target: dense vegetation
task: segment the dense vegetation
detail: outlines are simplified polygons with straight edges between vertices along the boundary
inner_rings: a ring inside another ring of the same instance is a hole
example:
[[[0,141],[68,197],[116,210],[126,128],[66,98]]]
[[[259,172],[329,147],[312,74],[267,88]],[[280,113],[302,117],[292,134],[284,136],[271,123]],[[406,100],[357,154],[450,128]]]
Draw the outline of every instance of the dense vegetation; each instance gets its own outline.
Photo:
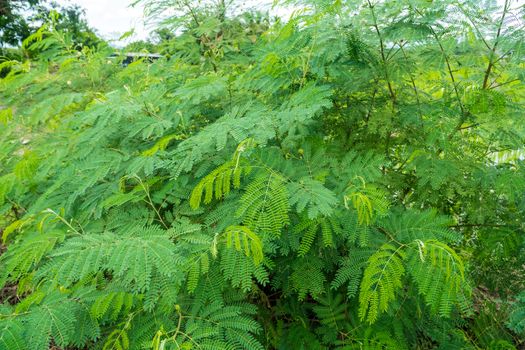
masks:
[[[0,253],[0,349],[416,349],[520,349],[525,342],[525,218],[524,114],[525,88],[523,37],[524,7],[509,0],[498,8],[496,1],[414,0],[384,2],[366,1],[312,1],[310,5],[295,3],[297,10],[287,22],[254,13],[238,14],[221,5],[144,1],[152,17],[177,3],[176,16],[161,25],[175,33],[162,44],[171,59],[133,63],[126,67],[109,58],[110,48],[77,50],[67,35],[49,25],[26,40],[26,46],[41,54],[39,61],[5,61],[0,67],[10,73],[0,81]]]

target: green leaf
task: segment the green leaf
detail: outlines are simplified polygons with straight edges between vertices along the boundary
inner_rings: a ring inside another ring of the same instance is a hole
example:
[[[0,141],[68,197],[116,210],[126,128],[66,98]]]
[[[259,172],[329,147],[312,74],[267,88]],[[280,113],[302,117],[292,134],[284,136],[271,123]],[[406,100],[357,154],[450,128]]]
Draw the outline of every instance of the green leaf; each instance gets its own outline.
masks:
[[[386,243],[375,253],[370,256],[367,266],[364,271],[363,277],[360,285],[359,302],[359,316],[361,320],[365,320],[371,324],[376,321],[380,313],[387,311],[391,302],[396,299],[396,294],[403,285],[402,278],[405,273],[405,269],[404,262],[405,254],[401,247],[396,247],[388,243]]]

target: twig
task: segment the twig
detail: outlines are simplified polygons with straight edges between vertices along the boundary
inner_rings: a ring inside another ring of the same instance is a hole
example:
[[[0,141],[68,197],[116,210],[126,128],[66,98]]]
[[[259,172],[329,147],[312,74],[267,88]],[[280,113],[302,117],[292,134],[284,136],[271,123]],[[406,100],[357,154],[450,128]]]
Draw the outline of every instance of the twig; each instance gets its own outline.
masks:
[[[499,41],[504,20],[507,13],[509,4],[509,0],[505,0],[505,3],[500,21],[498,27],[496,36],[494,44],[490,53],[488,66],[485,72],[482,87],[482,89],[487,89],[488,85],[488,81],[492,70],[495,64],[494,57]]]

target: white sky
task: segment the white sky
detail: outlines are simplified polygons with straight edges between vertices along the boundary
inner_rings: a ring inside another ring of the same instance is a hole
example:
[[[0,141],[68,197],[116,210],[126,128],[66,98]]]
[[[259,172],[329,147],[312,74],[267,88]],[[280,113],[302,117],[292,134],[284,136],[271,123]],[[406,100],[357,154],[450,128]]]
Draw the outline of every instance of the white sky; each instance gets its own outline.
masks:
[[[134,27],[135,33],[133,37],[126,39],[126,42],[143,39],[147,39],[149,30],[145,27],[144,22],[143,9],[140,5],[133,7],[130,6],[132,0],[55,0],[60,4],[64,5],[71,4],[78,4],[86,10],[86,16],[88,23],[92,28],[96,29],[99,35],[108,40],[118,39],[123,34]],[[249,0],[244,2],[265,6],[262,4],[270,5],[273,0]]]
[[[124,33],[133,28],[135,29],[135,35],[134,40],[146,38],[148,31],[144,26],[143,9],[138,6],[133,8],[129,6],[132,0],[57,0],[58,3],[63,5],[70,4],[78,4],[86,10],[86,17],[88,22],[91,27],[96,29],[99,34],[106,39],[118,39]]]

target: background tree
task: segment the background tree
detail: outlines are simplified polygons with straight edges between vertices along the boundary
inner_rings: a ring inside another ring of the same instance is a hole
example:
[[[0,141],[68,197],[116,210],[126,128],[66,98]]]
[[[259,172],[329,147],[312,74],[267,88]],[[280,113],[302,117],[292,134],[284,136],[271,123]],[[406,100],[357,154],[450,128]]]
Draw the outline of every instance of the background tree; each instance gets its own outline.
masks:
[[[40,2],[40,0],[0,0],[0,48],[6,45],[16,46],[20,44],[23,39],[30,35],[33,29],[30,22],[28,23],[27,15],[25,13]]]
[[[93,29],[88,24],[85,18],[85,10],[76,4],[63,6],[53,1],[47,4],[38,6],[35,14],[31,17],[31,21],[37,23],[45,23],[53,20],[54,31],[58,31],[70,36],[77,47],[93,47],[102,42]],[[53,19],[51,18],[52,14],[55,14]]]
[[[94,47],[102,41],[88,25],[84,17],[85,11],[77,5],[63,5],[53,2],[31,0],[23,2],[4,2],[4,14],[0,15],[0,47],[7,45],[17,48],[31,33],[35,33],[42,24],[52,22],[56,30],[70,36],[74,44],[78,48],[85,47]],[[17,52],[12,50],[10,52]]]

